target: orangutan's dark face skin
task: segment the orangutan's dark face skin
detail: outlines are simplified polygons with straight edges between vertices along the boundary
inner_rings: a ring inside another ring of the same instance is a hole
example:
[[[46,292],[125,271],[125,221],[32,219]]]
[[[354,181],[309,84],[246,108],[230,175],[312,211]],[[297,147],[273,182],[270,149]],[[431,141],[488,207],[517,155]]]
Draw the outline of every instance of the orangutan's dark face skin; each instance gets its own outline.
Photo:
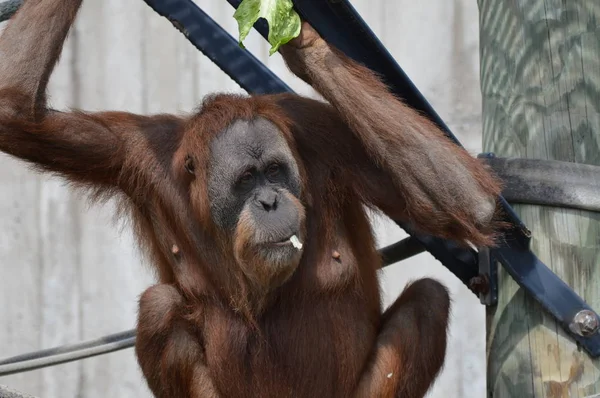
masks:
[[[251,121],[241,120],[235,121],[212,142],[208,190],[213,222],[221,229],[234,236],[234,252],[245,273],[253,279],[255,273],[284,273],[276,278],[288,278],[298,264],[301,257],[301,250],[293,245],[290,238],[296,235],[301,241],[304,221],[304,210],[299,200],[301,193],[301,182],[297,164],[287,143],[277,127],[271,122],[261,117]],[[260,272],[253,267],[261,267]]]

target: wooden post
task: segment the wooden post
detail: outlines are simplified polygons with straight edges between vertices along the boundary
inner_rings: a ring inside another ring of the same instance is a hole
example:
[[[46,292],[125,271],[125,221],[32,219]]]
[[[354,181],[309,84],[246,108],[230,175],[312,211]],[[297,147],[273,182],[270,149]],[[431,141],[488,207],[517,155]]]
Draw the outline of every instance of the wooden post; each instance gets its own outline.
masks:
[[[505,157],[548,159],[600,165],[600,0],[479,0],[484,150]],[[585,352],[578,350],[573,342],[541,307],[525,294],[501,268],[499,274],[500,289],[498,306],[487,311],[488,398],[530,398],[600,397],[600,360],[593,361]],[[600,311],[600,214],[577,210],[528,205],[515,205],[516,210],[533,233],[532,250],[596,310]]]

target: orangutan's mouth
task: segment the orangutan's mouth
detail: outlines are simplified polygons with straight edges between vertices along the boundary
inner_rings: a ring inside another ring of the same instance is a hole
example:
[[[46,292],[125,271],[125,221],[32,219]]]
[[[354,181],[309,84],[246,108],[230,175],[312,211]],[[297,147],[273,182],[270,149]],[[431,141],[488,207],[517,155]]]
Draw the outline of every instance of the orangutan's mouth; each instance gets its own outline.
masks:
[[[296,234],[290,234],[290,235],[282,239],[266,243],[269,245],[278,246],[285,246],[292,245],[291,238]]]
[[[265,245],[279,247],[283,247],[292,246],[299,250],[303,249],[302,248],[302,244],[299,239],[296,233],[293,233],[282,239],[265,243]]]

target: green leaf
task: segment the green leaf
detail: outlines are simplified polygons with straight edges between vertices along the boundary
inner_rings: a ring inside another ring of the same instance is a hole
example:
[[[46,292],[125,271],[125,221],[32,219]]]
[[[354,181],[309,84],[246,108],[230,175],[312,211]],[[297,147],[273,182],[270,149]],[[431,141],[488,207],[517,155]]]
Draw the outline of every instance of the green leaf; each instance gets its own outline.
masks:
[[[268,40],[271,45],[270,55],[274,54],[280,46],[288,42],[299,35],[301,30],[301,21],[299,16],[293,8],[293,4],[292,0],[243,0],[234,14],[234,18],[238,21],[239,35],[239,44],[243,48],[243,42],[258,19],[265,18],[269,26],[269,31]]]

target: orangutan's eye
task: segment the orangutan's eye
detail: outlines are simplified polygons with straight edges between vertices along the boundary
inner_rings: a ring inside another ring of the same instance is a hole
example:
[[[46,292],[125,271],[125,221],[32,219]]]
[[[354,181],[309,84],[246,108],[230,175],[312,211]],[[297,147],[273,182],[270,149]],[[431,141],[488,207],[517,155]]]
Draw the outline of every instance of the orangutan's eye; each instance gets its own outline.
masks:
[[[242,185],[247,186],[253,183],[254,179],[254,175],[250,171],[246,171],[248,172],[243,173],[241,177],[239,179],[239,183]]]
[[[280,164],[274,163],[270,165],[269,165],[266,171],[267,176],[271,178],[277,177],[279,174],[281,170]]]

